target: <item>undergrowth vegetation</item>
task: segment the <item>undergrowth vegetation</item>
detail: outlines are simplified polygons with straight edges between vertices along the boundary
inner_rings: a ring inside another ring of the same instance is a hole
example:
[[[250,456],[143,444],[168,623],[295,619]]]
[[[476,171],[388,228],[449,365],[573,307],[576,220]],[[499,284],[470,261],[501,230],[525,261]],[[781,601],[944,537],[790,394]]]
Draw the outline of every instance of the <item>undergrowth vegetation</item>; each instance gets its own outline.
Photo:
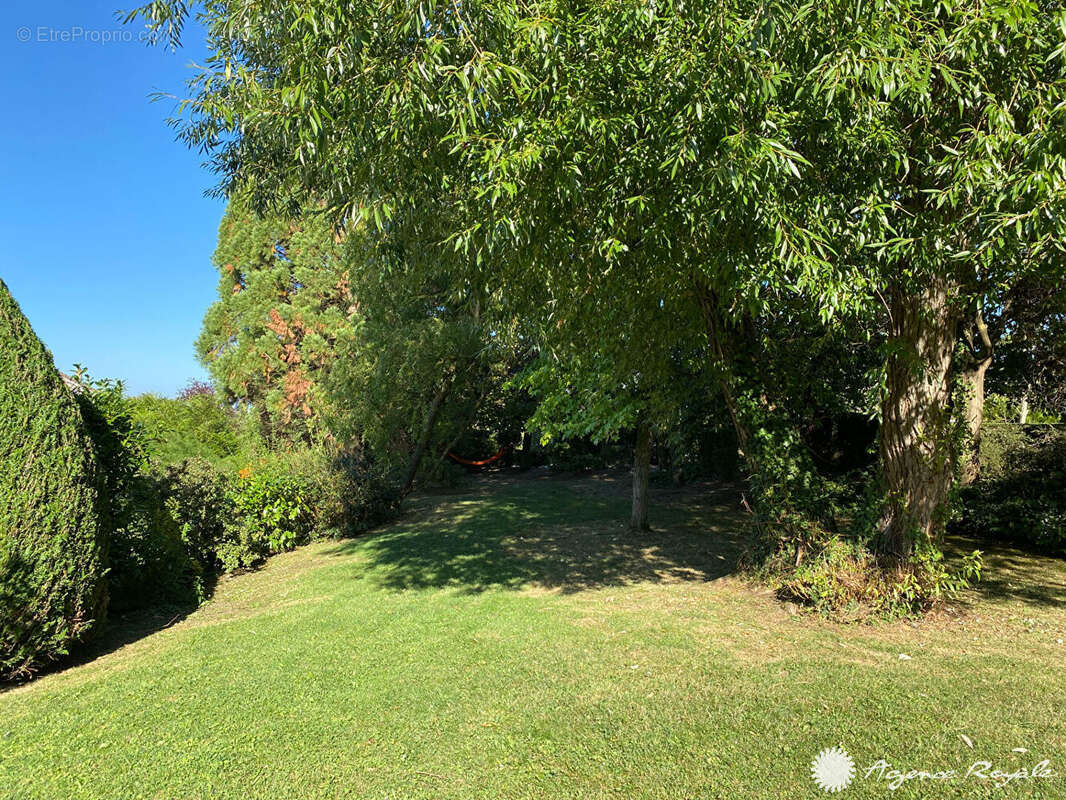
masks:
[[[762,441],[764,470],[751,484],[754,504],[750,522],[752,540],[746,559],[748,571],[775,591],[778,596],[839,620],[914,617],[957,597],[980,580],[983,561],[979,549],[963,555],[953,563],[945,561],[942,538],[933,539],[919,531],[912,532],[913,549],[906,560],[885,551],[879,535],[879,516],[885,504],[876,472],[863,468],[832,477],[817,469],[803,445],[793,439],[765,433]]]
[[[336,536],[359,527],[361,518],[385,519],[388,515],[378,508],[364,508],[361,498],[371,505],[377,501],[365,486],[360,491],[349,471],[353,463],[325,444],[316,445],[293,443],[283,448],[269,448],[257,435],[248,411],[225,407],[214,394],[201,390],[173,400],[123,397],[120,384],[87,381],[82,402],[108,421],[99,438],[137,466],[113,494],[140,521],[154,515],[158,524],[115,525],[112,537],[122,556],[113,566],[114,580],[123,586],[143,588],[140,593],[126,591],[126,608],[162,602],[202,601],[210,583],[218,574],[254,567],[267,557],[326,536]],[[164,428],[157,421],[160,406],[172,410],[178,423]],[[395,493],[395,487],[383,486],[378,491]]]
[[[320,538],[359,532],[394,515],[400,502],[396,484],[356,456],[342,454],[328,444],[293,443],[271,448],[262,439],[248,411],[224,404],[214,393],[199,386],[177,398],[128,397],[119,381],[93,378],[79,366],[68,390],[43,354],[39,378],[8,376],[10,386],[41,385],[68,417],[67,450],[50,439],[42,442],[42,457],[62,460],[64,470],[87,470],[72,482],[83,505],[47,520],[25,515],[13,503],[39,503],[35,494],[26,492],[26,476],[17,461],[5,459],[4,515],[7,537],[0,541],[0,597],[3,601],[0,646],[0,677],[26,677],[64,653],[105,617],[105,611],[124,612],[152,607],[190,608],[206,600],[218,576],[258,566],[266,558]],[[35,562],[19,527],[30,522],[41,527],[48,557]],[[42,425],[62,433],[51,414],[36,414]],[[79,528],[87,532],[83,553],[75,535]],[[83,459],[76,458],[77,435],[82,435]],[[62,556],[78,567],[61,567]],[[33,400],[29,405],[43,409],[43,401]],[[53,569],[68,577],[57,581]],[[75,591],[71,581],[79,581],[83,588]]]
[[[765,559],[756,571],[783,599],[797,602],[839,619],[860,619],[872,616],[891,617],[914,616],[948,600],[953,600],[980,579],[983,555],[978,550],[962,557],[961,564],[950,566],[945,562],[942,550],[931,544],[919,544],[908,563],[885,565],[869,544],[834,534],[817,543],[807,541],[808,550],[793,552],[786,548],[780,549]]]
[[[1054,423],[1018,424],[1001,423],[987,425],[980,443],[981,472],[977,481],[965,491],[964,501],[965,513],[959,527],[974,534],[1020,543],[1054,555],[1066,556],[1066,426]]]

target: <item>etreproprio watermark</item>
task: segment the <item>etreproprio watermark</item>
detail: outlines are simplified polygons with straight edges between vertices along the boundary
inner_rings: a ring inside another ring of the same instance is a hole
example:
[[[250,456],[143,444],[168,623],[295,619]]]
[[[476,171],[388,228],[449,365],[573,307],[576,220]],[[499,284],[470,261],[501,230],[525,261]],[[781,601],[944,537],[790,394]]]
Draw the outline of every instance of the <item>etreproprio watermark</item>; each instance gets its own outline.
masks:
[[[998,768],[991,761],[980,759],[960,768],[937,770],[896,768],[885,759],[880,759],[864,768],[859,768],[843,747],[830,747],[820,752],[810,764],[811,776],[815,783],[827,793],[842,792],[856,779],[880,783],[892,792],[908,784],[930,784],[955,781],[982,781],[1001,789],[1013,785],[1063,777],[1052,768],[1049,759],[1033,759],[1030,765]],[[1014,752],[1028,752],[1020,748]]]
[[[150,39],[150,32],[144,29],[138,30],[123,27],[109,28],[94,28],[75,25],[70,27],[38,26],[22,25],[15,30],[16,40],[21,43],[36,43],[55,44],[84,43],[104,45],[110,44],[147,43]]]

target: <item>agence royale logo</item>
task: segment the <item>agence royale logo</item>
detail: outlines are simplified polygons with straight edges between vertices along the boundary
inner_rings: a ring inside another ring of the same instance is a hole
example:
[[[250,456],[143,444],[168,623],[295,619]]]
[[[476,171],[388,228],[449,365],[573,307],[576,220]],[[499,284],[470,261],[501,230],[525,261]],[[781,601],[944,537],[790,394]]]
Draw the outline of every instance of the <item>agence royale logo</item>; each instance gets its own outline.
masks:
[[[1060,778],[1047,759],[1036,761],[1030,765],[1006,769],[998,768],[989,760],[977,760],[964,769],[931,770],[925,769],[897,769],[887,760],[879,759],[863,769],[857,769],[855,761],[841,745],[824,748],[810,763],[811,779],[826,793],[841,792],[851,785],[856,779],[881,783],[890,791],[894,791],[907,784],[916,783],[932,784],[961,780],[977,780],[986,782],[999,788],[1005,788],[1013,784]],[[1023,754],[1029,752],[1024,748],[1015,748],[1013,752]]]

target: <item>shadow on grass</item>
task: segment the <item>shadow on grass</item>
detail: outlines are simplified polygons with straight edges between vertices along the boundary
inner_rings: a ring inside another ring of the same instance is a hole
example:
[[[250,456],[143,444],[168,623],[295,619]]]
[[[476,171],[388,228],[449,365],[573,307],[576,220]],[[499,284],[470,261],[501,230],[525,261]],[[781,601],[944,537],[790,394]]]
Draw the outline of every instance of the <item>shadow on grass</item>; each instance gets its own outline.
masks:
[[[42,666],[32,676],[19,679],[0,680],[0,694],[49,674],[61,672],[86,664],[118,650],[127,645],[178,624],[201,606],[193,602],[176,605],[172,604],[128,611],[121,613],[109,613],[108,618],[90,638],[71,646],[69,654]],[[207,586],[207,597],[213,594],[215,580],[211,580]]]
[[[1030,605],[1057,608],[1066,608],[1066,572],[1063,568],[1063,561],[1044,554],[1027,551],[1019,546],[965,536],[954,536],[949,542],[952,550],[957,554],[978,549],[982,551],[984,564],[981,581],[974,587],[975,593],[982,598],[995,601],[1019,601]]]
[[[357,553],[369,562],[364,578],[388,590],[453,587],[473,594],[491,588],[541,587],[566,593],[601,587],[642,582],[710,581],[735,572],[742,548],[743,530],[740,517],[722,487],[653,491],[651,507],[653,531],[637,532],[627,529],[629,484],[622,478],[602,477],[582,480],[487,478],[463,495],[423,497],[405,519],[370,537],[339,544],[333,552],[339,554]]]

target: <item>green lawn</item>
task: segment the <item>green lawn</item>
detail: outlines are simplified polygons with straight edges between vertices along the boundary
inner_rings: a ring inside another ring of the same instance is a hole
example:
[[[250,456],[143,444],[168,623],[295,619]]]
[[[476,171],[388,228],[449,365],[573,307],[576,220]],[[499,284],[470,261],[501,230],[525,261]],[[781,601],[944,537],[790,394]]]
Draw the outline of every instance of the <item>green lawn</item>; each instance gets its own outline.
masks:
[[[608,798],[812,798],[826,796],[810,779],[809,763],[821,748],[842,743],[861,771],[840,797],[1066,797],[1066,778],[1043,778],[999,788],[975,779],[908,785],[896,792],[862,774],[879,758],[907,768],[963,771],[979,759],[1012,771],[1045,758],[1060,776],[1066,773],[1066,564],[1003,550],[990,555],[991,581],[961,607],[918,623],[842,626],[794,612],[734,575],[741,525],[729,493],[659,490],[653,498],[653,533],[638,536],[624,530],[628,500],[625,480],[487,479],[459,492],[418,498],[404,519],[365,539],[316,544],[273,559],[260,571],[222,581],[213,600],[182,621],[0,696],[0,796],[14,798]]]

